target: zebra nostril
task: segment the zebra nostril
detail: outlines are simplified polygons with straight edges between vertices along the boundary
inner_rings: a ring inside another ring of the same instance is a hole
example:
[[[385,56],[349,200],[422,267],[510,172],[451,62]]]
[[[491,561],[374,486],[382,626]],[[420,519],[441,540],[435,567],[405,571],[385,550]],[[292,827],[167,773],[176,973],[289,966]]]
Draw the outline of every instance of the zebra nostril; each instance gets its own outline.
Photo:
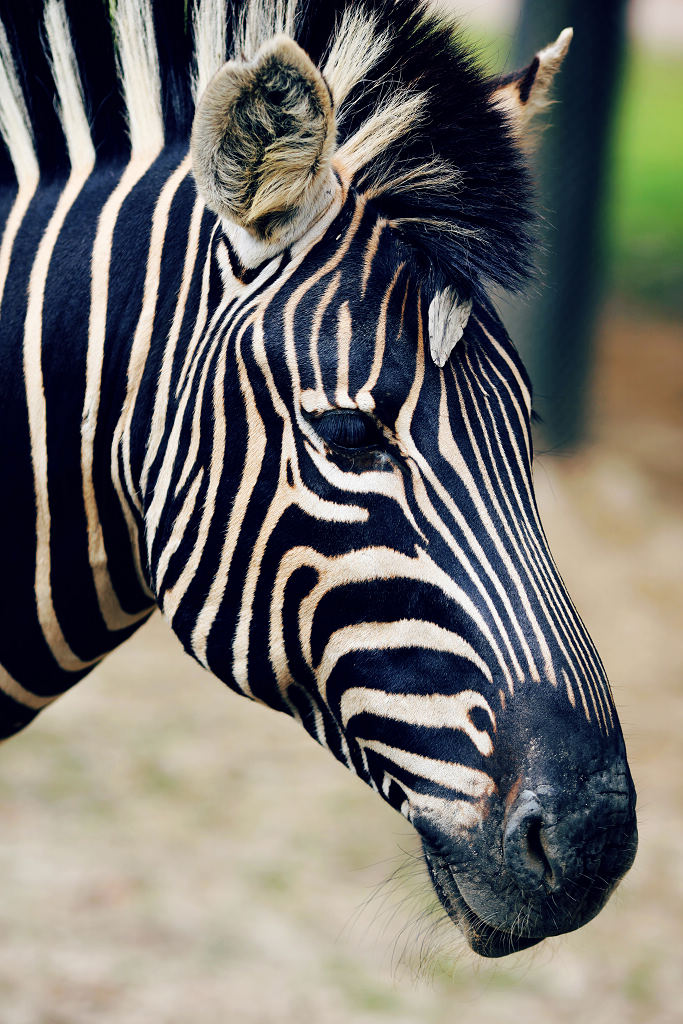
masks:
[[[529,818],[525,837],[526,843],[525,853],[527,862],[533,871],[552,887],[554,879],[554,869],[544,846],[543,823],[542,818],[534,816]]]
[[[556,880],[556,871],[550,858],[544,838],[545,823],[543,810],[536,794],[529,790],[524,790],[518,797],[509,812],[503,836],[503,852],[506,865],[524,890],[533,890],[544,884],[551,889],[554,885]]]

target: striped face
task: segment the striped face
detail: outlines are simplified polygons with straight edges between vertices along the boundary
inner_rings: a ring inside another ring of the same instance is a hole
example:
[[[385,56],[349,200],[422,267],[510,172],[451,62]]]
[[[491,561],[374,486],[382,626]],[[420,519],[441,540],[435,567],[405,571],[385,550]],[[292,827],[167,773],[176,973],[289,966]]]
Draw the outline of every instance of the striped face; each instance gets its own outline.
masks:
[[[177,457],[169,484],[149,487],[148,555],[162,608],[188,651],[237,691],[289,713],[418,827],[439,896],[479,951],[497,955],[584,922],[597,911],[633,856],[632,791],[614,706],[599,658],[553,564],[537,514],[532,488],[529,384],[519,358],[490,307],[475,303],[462,339],[442,369],[430,357],[430,308],[439,298],[412,252],[374,210],[352,193],[298,248],[245,272],[235,248],[216,231],[212,243],[213,275],[222,287],[207,290],[205,320],[181,394],[187,410],[175,439]],[[524,893],[525,928],[516,926]]]
[[[0,261],[1,413],[12,443],[3,447],[2,477],[13,489],[2,510],[9,580],[0,649],[0,736],[17,731],[135,629],[157,601],[188,652],[235,690],[290,714],[416,826],[438,896],[478,952],[500,956],[581,924],[596,913],[632,860],[635,848],[634,795],[612,699],[598,656],[554,568],[531,490],[530,387],[516,353],[483,293],[481,281],[517,285],[527,270],[529,189],[516,135],[543,100],[572,34],[565,32],[521,74],[494,84],[477,72],[446,18],[411,0],[335,0],[297,13],[296,0],[202,1],[192,6],[132,0],[86,5],[49,0],[45,6],[47,64],[26,5],[6,5],[0,30],[0,131],[14,168],[10,187],[0,165]],[[36,123],[32,123],[14,57],[35,50],[24,71]],[[195,27],[196,89],[185,64],[190,20]]]

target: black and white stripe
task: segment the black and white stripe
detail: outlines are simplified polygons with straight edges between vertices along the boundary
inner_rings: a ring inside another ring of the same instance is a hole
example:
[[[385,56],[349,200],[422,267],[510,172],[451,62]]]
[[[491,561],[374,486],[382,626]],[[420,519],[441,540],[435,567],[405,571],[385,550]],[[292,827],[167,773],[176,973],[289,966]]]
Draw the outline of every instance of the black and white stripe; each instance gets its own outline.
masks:
[[[312,734],[424,831],[426,820],[449,836],[478,825],[502,794],[507,717],[525,715],[549,726],[539,744],[584,744],[590,761],[623,754],[618,722],[601,662],[553,564],[537,513],[531,477],[530,386],[524,370],[482,287],[486,277],[505,280],[485,226],[465,228],[467,187],[450,232],[438,207],[416,217],[415,202],[436,203],[436,179],[453,180],[437,150],[401,173],[394,105],[350,127],[338,150],[331,200],[324,212],[278,252],[215,217],[195,190],[185,125],[192,85],[190,60],[182,70],[154,40],[160,14],[148,0],[117,0],[113,27],[128,138],[119,130],[119,148],[100,146],[92,63],[80,61],[78,7],[72,36],[64,0],[47,0],[44,14],[47,45],[68,168],[44,166],[22,80],[22,20],[17,11],[0,30],[0,128],[14,172],[3,179],[4,232],[0,249],[0,388],[3,572],[0,642],[0,713],[4,737],[13,734],[135,630],[158,604],[189,654],[239,692],[296,716]],[[346,32],[327,57],[332,92],[345,97],[391,46],[371,26],[416,6],[376,1],[374,23],[344,4]],[[229,50],[230,20],[219,0],[205,0],[194,9],[197,87],[201,92]],[[287,25],[322,55],[314,24],[295,23],[295,4],[271,4],[253,3],[235,41],[238,53]],[[449,361],[430,334],[451,320],[433,305],[468,295]],[[521,176],[519,221],[509,229],[509,262],[521,274],[525,179]],[[505,128],[492,107],[482,138]],[[388,156],[382,166],[373,133],[383,133]],[[473,79],[473,105],[480,108],[484,80]],[[417,100],[408,90],[401,100],[414,114]],[[508,229],[495,228],[499,247]]]

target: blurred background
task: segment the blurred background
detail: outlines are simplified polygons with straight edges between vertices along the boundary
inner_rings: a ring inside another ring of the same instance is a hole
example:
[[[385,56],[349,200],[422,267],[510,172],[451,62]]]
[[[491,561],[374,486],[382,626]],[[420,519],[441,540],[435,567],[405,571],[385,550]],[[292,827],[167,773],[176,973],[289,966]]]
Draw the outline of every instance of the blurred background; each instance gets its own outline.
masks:
[[[507,304],[506,318],[530,366],[545,422],[536,467],[537,494],[556,560],[604,658],[618,704],[639,796],[640,848],[636,864],[603,913],[584,929],[503,961],[485,963],[466,951],[451,928],[440,924],[409,826],[310,740],[295,723],[234,696],[185,657],[159,617],[2,751],[0,777],[0,1024],[291,1024],[313,1020],[317,1024],[571,1022],[672,1024],[683,1020],[683,522],[681,515],[683,482],[683,4],[678,0],[552,0],[457,0],[451,3],[491,69],[520,65],[569,23],[577,32],[536,161],[544,221],[541,275],[526,304]]]

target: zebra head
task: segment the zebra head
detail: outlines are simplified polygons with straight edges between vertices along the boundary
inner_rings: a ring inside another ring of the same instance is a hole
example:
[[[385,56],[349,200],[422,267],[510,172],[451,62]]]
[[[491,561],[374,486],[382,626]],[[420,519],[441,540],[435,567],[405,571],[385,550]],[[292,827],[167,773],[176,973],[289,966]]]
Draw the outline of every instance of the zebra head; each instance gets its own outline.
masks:
[[[160,469],[146,467],[147,558],[159,603],[188,652],[235,690],[291,715],[416,827],[439,899],[477,953],[500,956],[584,924],[597,913],[634,858],[634,793],[612,696],[597,652],[557,572],[538,515],[532,486],[531,391],[528,377],[487,296],[488,285],[514,286],[525,273],[528,248],[528,186],[519,145],[529,111],[540,105],[570,40],[566,32],[520,75],[493,84],[475,70],[446,26],[418,6],[386,3],[380,17],[346,6],[330,45],[323,46],[309,27],[295,31],[282,4],[268,21],[263,4],[243,23],[233,58],[207,84],[198,103],[192,138],[193,169],[201,200],[214,214],[192,332],[175,394],[181,408]]]

